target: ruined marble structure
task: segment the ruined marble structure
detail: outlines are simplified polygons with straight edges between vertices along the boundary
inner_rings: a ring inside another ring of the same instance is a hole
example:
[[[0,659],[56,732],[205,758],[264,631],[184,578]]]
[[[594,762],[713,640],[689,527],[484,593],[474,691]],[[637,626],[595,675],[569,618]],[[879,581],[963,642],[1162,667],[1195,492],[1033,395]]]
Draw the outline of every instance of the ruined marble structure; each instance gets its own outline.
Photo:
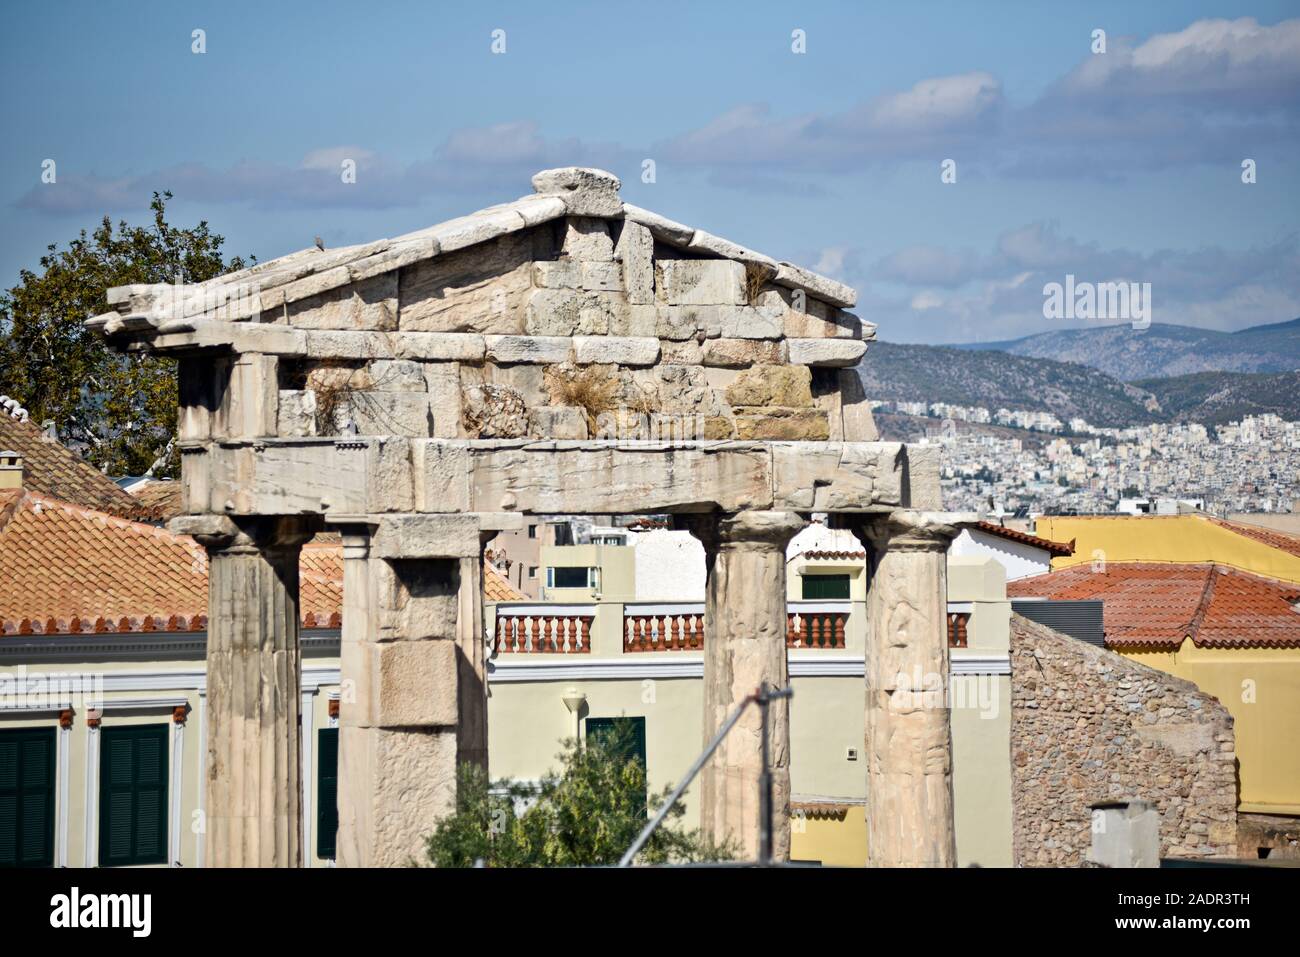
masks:
[[[111,311],[88,321],[116,348],[177,358],[185,511],[171,526],[202,541],[210,555],[208,861],[220,865],[292,866],[299,863],[297,551],[322,528],[340,531],[345,548],[338,854],[342,865],[400,865],[421,855],[423,837],[454,804],[456,764],[486,760],[487,725],[480,564],[484,544],[532,514],[670,514],[705,543],[709,576],[703,745],[737,702],[761,684],[786,685],[784,545],[810,513],[827,513],[865,541],[874,564],[866,736],[873,863],[951,865],[954,861],[943,552],[961,517],[941,515],[935,449],[879,441],[855,371],[874,329],[848,312],[856,293],[841,284],[622,202],[617,178],[603,171],[568,168],[538,173],[532,195],[409,235],[339,250],[310,249],[199,285],[110,289]],[[704,828],[715,837],[732,836],[751,858],[757,842],[758,714],[752,709],[703,774]],[[772,706],[776,850],[788,855],[789,745],[786,705]]]

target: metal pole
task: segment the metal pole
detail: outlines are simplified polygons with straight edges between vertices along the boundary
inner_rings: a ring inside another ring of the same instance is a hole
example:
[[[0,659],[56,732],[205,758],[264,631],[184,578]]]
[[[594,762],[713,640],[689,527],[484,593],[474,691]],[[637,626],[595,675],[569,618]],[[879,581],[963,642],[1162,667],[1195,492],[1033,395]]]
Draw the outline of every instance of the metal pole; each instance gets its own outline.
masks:
[[[770,866],[772,859],[772,787],[769,754],[768,714],[769,702],[766,683],[762,683],[756,698],[760,709],[761,721],[761,770],[759,780],[759,837],[758,862],[760,866]]]

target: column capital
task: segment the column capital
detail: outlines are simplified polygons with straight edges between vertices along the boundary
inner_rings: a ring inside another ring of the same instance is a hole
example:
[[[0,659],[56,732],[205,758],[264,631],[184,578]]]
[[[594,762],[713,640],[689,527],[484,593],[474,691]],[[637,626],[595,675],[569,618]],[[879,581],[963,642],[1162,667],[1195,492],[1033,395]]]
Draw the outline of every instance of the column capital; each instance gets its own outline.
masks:
[[[168,522],[168,530],[176,534],[189,535],[210,551],[221,551],[248,548],[259,550],[278,547],[298,547],[310,540],[317,530],[317,522],[310,516],[232,516],[220,514],[181,515]]]
[[[905,509],[896,509],[887,513],[845,517],[846,523],[860,541],[878,551],[945,551],[965,526],[978,523],[978,515],[974,513],[934,512]]]
[[[674,516],[674,527],[684,528],[702,543],[707,553],[715,553],[720,549],[735,549],[783,550],[789,542],[808,523],[796,513],[789,511],[747,510],[733,513],[678,514]]]

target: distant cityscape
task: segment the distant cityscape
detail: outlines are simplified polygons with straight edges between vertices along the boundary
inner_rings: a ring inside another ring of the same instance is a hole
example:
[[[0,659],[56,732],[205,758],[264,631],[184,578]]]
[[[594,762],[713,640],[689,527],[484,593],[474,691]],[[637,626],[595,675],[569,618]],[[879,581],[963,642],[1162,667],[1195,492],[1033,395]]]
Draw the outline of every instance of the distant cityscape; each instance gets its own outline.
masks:
[[[1290,512],[1300,495],[1300,424],[1269,413],[1214,427],[1197,424],[1157,424],[1121,429],[1094,427],[1080,417],[1064,422],[1048,412],[961,406],[944,403],[878,401],[873,404],[878,411],[934,419],[920,441],[939,444],[943,450],[941,475],[945,508],[1009,514],[1090,514],[1142,509],[1159,499],[1194,504],[1215,515],[1242,512]],[[998,426],[1042,434],[1040,441],[997,434],[989,428]]]

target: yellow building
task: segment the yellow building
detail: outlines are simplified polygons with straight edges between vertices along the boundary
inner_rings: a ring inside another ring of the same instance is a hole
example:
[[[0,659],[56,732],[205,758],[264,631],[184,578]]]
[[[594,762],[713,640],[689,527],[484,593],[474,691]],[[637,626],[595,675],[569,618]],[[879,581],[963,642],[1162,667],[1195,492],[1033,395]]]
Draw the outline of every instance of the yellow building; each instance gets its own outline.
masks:
[[[1300,816],[1300,674],[1300,538],[1266,528],[1194,514],[1174,516],[1039,517],[1035,527],[1039,535],[1076,541],[1075,555],[1053,560],[1054,573],[1012,584],[1012,597],[1038,596],[1059,599],[1099,598],[1104,601],[1106,645],[1128,657],[1190,681],[1219,699],[1234,717],[1240,778],[1240,811],[1245,815]]]

